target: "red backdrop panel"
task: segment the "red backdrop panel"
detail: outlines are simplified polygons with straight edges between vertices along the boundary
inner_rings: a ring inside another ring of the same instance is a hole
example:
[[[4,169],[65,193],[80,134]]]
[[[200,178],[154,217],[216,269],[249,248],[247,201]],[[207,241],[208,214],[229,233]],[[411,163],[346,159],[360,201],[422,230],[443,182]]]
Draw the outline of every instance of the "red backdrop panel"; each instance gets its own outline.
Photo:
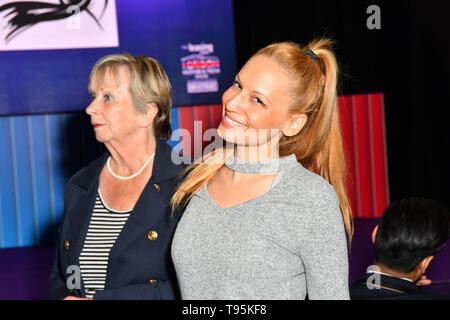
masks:
[[[361,217],[374,217],[373,209],[372,188],[372,167],[370,141],[370,136],[368,99],[368,95],[357,95],[352,96],[353,104],[353,110],[355,142],[354,146],[356,151],[356,181],[358,193],[358,211]]]
[[[347,170],[347,191],[354,216],[358,211],[358,192],[356,182],[355,160],[354,135],[353,106],[351,96],[341,96],[338,101],[339,103],[339,112],[341,129],[343,141],[344,152],[346,156]]]
[[[372,163],[373,173],[372,171],[373,186],[374,212],[376,217],[381,217],[383,211],[389,203],[388,193],[387,172],[387,157],[385,137],[385,124],[383,96],[382,94],[371,94],[369,97],[370,123],[371,127],[371,145]]]

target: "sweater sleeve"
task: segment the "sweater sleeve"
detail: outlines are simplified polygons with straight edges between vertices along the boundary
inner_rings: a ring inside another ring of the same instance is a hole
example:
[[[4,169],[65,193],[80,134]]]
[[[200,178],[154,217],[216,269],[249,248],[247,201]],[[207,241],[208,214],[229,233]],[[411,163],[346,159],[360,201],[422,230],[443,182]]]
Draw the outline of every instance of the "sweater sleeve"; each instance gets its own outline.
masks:
[[[314,197],[311,207],[307,209],[306,216],[306,233],[301,235],[300,254],[305,267],[307,291],[310,300],[349,300],[348,275],[348,251],[346,234],[338,199],[334,189],[328,184],[328,188],[321,189],[320,196]]]

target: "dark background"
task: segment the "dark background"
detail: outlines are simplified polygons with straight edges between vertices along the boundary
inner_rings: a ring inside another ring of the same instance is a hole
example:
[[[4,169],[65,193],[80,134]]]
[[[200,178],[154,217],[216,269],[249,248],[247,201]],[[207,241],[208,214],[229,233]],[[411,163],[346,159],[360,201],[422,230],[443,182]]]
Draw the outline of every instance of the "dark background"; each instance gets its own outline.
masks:
[[[350,94],[380,91],[385,94],[385,112],[390,201],[410,196],[424,196],[440,201],[450,209],[449,180],[450,176],[449,163],[447,156],[450,145],[449,107],[450,45],[450,1],[397,0],[393,1],[320,0],[306,1],[234,0],[235,31],[238,68],[242,67],[250,56],[260,48],[277,41],[293,41],[303,44],[317,36],[328,36],[335,40],[336,55],[341,68],[340,94]],[[369,30],[365,24],[371,14],[366,13],[367,7],[374,4],[381,8],[381,30]]]

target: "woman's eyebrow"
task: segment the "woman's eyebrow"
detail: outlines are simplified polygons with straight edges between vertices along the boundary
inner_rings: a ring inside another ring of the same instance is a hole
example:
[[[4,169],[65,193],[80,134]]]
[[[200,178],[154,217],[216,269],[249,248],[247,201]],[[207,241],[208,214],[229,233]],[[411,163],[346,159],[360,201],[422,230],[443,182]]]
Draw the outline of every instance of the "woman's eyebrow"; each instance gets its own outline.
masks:
[[[263,93],[257,90],[252,90],[252,92],[258,95],[260,95],[264,97],[269,103],[271,103],[270,99]],[[239,73],[238,75],[237,73],[236,78],[241,85],[242,88],[243,86],[241,80],[239,76]]]
[[[269,103],[271,103],[270,99],[264,94],[261,92],[257,90],[252,90],[252,92],[258,95],[260,95],[264,97]]]

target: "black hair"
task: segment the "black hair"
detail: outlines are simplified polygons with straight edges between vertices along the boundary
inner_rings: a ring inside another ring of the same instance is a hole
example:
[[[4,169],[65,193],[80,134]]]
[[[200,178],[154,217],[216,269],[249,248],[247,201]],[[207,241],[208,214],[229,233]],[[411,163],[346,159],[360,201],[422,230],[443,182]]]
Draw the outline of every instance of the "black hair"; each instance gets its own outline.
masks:
[[[382,264],[390,268],[403,273],[408,273],[414,270],[424,258],[435,254],[441,250],[449,238],[450,232],[449,211],[440,203],[430,199],[414,197],[400,200],[393,202],[384,212],[379,224],[375,240],[375,255],[376,263]]]

